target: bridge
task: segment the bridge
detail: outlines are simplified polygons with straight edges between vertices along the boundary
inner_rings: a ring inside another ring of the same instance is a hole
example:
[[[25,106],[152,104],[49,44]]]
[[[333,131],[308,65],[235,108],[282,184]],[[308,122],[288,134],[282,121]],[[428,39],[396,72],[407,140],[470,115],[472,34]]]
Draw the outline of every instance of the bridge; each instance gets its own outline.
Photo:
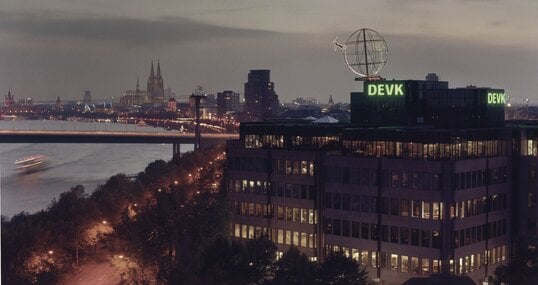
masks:
[[[173,153],[174,157],[180,153],[180,144],[195,144],[195,134],[179,134],[172,132],[143,132],[95,131],[62,131],[40,130],[0,130],[0,143],[139,143],[160,144],[164,143],[173,145]],[[238,139],[239,134],[201,134],[201,144],[205,146],[224,143],[230,139]]]

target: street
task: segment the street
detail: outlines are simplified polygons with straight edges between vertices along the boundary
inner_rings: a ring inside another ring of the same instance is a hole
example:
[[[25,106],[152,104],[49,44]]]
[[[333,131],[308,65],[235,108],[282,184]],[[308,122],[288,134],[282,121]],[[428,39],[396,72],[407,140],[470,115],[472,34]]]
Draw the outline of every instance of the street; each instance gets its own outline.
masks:
[[[68,285],[85,285],[89,284],[96,285],[114,285],[119,283],[119,278],[114,275],[113,269],[108,261],[103,259],[97,259],[80,268],[78,272],[71,276],[66,277],[66,279],[61,282],[61,284]]]

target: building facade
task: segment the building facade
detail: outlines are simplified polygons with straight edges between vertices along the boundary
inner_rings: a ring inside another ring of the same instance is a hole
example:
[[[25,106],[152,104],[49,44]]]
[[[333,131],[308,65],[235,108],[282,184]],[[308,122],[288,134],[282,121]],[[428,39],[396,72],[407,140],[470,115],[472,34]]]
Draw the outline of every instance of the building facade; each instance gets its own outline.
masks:
[[[217,93],[217,116],[219,117],[223,117],[225,116],[227,112],[233,112],[240,111],[240,97],[239,93],[227,90],[222,92]]]
[[[503,111],[504,90],[487,88],[448,88],[448,83],[433,83],[428,80],[366,82],[362,93],[352,93],[352,115],[355,124],[319,124],[303,121],[247,123],[241,125],[239,140],[228,142],[227,156],[228,168],[227,184],[228,196],[234,212],[231,235],[236,238],[252,238],[265,232],[276,243],[280,255],[293,245],[314,261],[323,260],[330,251],[342,251],[366,266],[370,277],[386,284],[400,284],[412,277],[443,273],[466,275],[478,282],[492,275],[497,266],[509,260],[516,239],[536,232],[536,179],[538,125],[527,122],[505,122],[499,119]],[[380,110],[391,109],[392,117],[374,114],[370,117],[354,113],[368,108]],[[451,112],[454,118],[445,117]]]
[[[244,91],[245,100],[244,111],[251,120],[258,121],[268,118],[274,117],[277,113],[279,109],[279,103],[278,96],[275,92],[274,87],[274,83],[270,81],[270,70],[251,70],[248,75],[248,80],[245,84]]]

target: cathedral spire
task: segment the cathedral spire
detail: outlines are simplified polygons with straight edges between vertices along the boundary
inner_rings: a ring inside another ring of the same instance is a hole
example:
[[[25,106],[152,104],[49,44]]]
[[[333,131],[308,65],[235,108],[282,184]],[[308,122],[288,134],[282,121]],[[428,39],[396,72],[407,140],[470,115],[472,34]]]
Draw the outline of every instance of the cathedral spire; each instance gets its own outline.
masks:
[[[162,78],[160,68],[160,62],[158,59],[157,72],[157,78],[160,78],[158,79]]]
[[[151,66],[150,78],[154,78],[155,77],[154,72],[154,68],[153,61],[152,59]]]
[[[138,92],[140,90],[139,79],[138,75],[137,78],[136,91]]]

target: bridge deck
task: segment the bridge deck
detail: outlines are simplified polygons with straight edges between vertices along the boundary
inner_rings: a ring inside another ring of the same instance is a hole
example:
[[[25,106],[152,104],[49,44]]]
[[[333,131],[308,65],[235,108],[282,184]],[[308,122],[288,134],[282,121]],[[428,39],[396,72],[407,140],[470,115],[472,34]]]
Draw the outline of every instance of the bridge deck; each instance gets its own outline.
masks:
[[[193,144],[195,140],[194,134],[179,134],[171,132],[132,132],[110,131],[66,131],[30,130],[0,130],[0,143],[176,143]],[[240,136],[237,134],[201,134],[202,141],[210,144],[219,143],[223,143],[227,140],[232,139],[236,139]]]

